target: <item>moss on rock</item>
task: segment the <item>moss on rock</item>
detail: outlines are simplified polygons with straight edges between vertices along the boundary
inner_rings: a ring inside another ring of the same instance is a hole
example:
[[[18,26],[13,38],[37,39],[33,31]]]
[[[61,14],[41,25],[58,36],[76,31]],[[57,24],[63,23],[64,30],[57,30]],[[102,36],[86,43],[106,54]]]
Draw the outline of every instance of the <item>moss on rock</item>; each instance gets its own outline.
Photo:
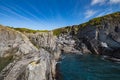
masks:
[[[4,69],[8,64],[14,60],[13,57],[14,56],[10,56],[6,57],[0,57],[0,71],[1,73],[2,69]]]

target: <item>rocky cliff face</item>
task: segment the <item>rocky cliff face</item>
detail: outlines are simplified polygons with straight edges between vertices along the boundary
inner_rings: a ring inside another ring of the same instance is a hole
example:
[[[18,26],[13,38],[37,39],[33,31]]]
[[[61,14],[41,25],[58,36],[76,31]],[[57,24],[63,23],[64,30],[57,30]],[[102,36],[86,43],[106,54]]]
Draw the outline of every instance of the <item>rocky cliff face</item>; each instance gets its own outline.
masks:
[[[60,29],[56,29],[55,31],[53,30],[54,33],[58,35],[59,33],[59,39],[61,42],[63,50],[70,50],[70,52],[74,51],[75,50],[79,51],[83,53],[90,53],[104,55],[109,56],[109,57],[114,59],[117,58],[117,60],[120,59],[120,12],[118,12],[116,13],[110,14],[105,16],[93,19],[88,22],[84,23],[85,24],[76,25],[69,27],[62,28]],[[69,38],[69,39],[67,38],[68,36]],[[73,41],[73,45],[72,43]]]
[[[73,36],[72,38],[72,36],[68,34],[66,34],[58,36],[56,43],[57,43],[60,50],[64,53],[74,53],[81,54],[81,51],[75,48],[76,46],[76,42],[74,38]]]
[[[51,32],[44,32],[40,33],[40,32],[34,34],[32,33],[25,33],[25,34],[29,39],[38,49],[42,48],[46,50],[50,53],[53,54],[56,59],[58,59],[60,56],[61,50],[59,46],[59,42],[58,44],[57,40],[58,42],[58,38],[52,34],[54,33],[50,31]]]
[[[43,35],[41,36],[43,37],[37,36],[39,35],[35,36],[34,34],[27,36],[19,32],[9,28],[2,26],[0,26],[0,60],[2,60],[3,60],[3,62],[1,61],[0,62],[1,65],[5,65],[0,69],[1,70],[0,75],[0,80],[33,80],[53,80],[55,79],[56,67],[56,62],[59,57],[60,53],[59,49],[54,47],[56,47],[56,44],[51,42],[55,40],[54,39],[52,35],[51,36],[47,36],[50,35],[47,33]],[[3,58],[4,59],[9,57],[12,56],[12,60],[10,59],[6,59],[9,61],[4,62]],[[50,51],[43,47],[47,47],[46,46],[50,48],[52,50]],[[48,43],[43,44],[42,45],[42,41],[46,41]],[[38,41],[34,41],[37,39],[38,39]],[[40,47],[38,48],[36,48],[36,46]],[[38,42],[41,41],[41,43]],[[37,45],[35,45],[36,43]]]
[[[78,40],[82,40],[83,44],[84,42],[88,48],[92,53],[106,55],[111,57],[120,58],[120,50],[119,52],[120,46],[120,13],[117,13],[113,15],[112,14],[104,17],[100,19],[102,20],[101,21],[100,24],[94,25],[87,25],[86,27],[79,29],[77,36],[80,39]]]
[[[34,34],[32,33],[27,33],[25,34],[30,40],[37,48],[42,48],[40,47],[45,48],[51,48],[53,51],[56,47],[56,41],[57,37],[52,35],[54,34],[51,32],[39,32]]]
[[[6,27],[0,26],[0,57],[5,57],[10,55],[14,55],[19,56],[19,55],[23,56],[23,55],[37,51],[37,48],[34,47],[26,36],[21,33],[14,30],[10,29]]]

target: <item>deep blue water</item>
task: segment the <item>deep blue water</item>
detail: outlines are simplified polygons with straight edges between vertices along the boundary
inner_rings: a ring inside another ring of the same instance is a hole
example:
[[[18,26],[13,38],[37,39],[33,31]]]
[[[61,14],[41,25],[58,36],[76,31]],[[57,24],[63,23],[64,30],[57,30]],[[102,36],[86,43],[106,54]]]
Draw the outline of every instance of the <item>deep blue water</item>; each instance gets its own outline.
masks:
[[[60,61],[62,62],[58,64],[59,66],[59,70],[62,76],[62,80],[120,80],[120,63],[110,62],[112,61],[102,59],[100,56],[92,55],[85,55],[69,54],[65,54],[63,55],[64,57],[65,58]]]

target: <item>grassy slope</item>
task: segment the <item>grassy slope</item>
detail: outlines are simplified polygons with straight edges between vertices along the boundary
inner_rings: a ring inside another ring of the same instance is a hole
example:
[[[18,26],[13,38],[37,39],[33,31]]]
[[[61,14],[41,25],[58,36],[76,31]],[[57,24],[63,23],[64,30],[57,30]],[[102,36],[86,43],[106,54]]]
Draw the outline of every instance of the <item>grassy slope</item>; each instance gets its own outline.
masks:
[[[113,21],[113,19],[116,20],[120,18],[120,12],[117,12],[110,14],[100,17],[94,18],[85,23],[78,25],[69,26],[65,27],[52,30],[54,35],[58,36],[59,35],[62,33],[67,33],[73,31],[76,33],[77,33],[77,31],[81,28],[83,28],[87,26],[95,26],[100,24],[104,21],[109,20]],[[17,28],[10,27],[10,28],[14,29],[23,33],[30,33],[43,32],[50,32],[47,30],[35,30],[24,28]]]
[[[62,28],[54,29],[53,31],[54,35],[58,35],[62,33],[65,33],[70,32],[74,30],[74,32],[76,32],[81,28],[83,28],[87,26],[94,26],[102,24],[102,22],[106,21],[107,20],[112,20],[110,21],[119,20],[120,18],[120,12],[116,12],[111,14],[110,14],[100,17],[94,18],[85,23],[78,25],[71,26]]]
[[[21,32],[30,33],[43,32],[48,32],[48,30],[35,30],[24,28],[13,28],[16,30]]]

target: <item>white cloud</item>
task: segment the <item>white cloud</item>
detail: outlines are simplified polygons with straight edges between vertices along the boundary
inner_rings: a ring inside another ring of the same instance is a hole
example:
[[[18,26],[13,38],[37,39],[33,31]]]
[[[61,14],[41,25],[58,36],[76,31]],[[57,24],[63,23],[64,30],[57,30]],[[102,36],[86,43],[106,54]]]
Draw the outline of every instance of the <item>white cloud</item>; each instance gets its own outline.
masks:
[[[99,4],[103,4],[107,1],[105,0],[92,0],[91,5]]]
[[[120,0],[110,0],[110,2],[109,0],[110,4],[120,4]]]
[[[101,17],[101,16],[109,14],[113,12],[114,11],[110,8],[106,8],[108,9],[101,10],[97,16],[95,17]]]
[[[91,10],[87,10],[85,13],[85,18],[89,18],[95,15],[97,11]]]
[[[120,0],[92,0],[91,5],[101,4],[99,5],[107,3],[114,4],[120,4]]]

